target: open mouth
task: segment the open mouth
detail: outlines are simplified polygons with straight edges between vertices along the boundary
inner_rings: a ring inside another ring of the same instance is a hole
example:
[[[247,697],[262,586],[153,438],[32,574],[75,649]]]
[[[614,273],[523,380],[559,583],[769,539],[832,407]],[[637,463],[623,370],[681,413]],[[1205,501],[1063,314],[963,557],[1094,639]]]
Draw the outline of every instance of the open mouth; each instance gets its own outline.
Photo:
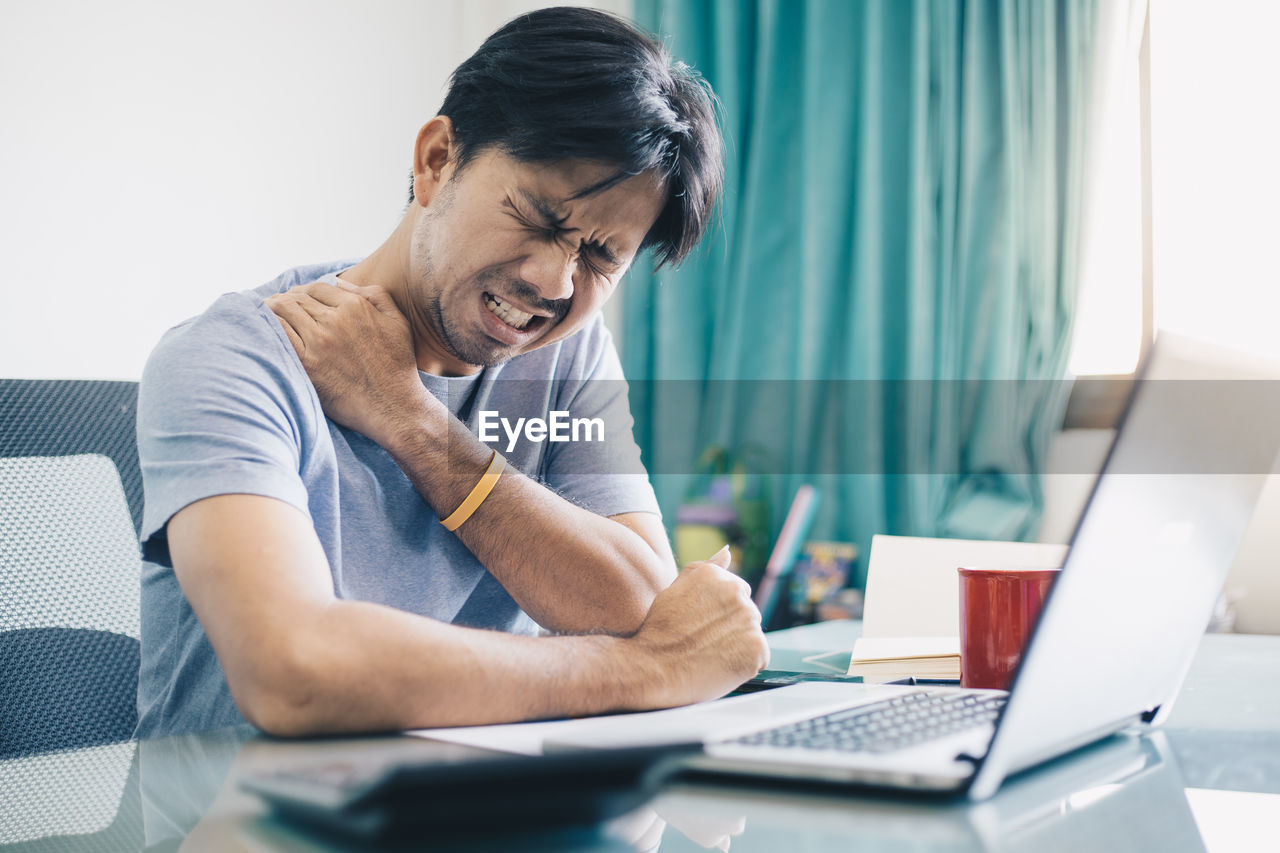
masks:
[[[511,304],[492,294],[485,292],[483,296],[486,308],[506,325],[519,332],[529,332],[535,330],[545,322],[548,318],[521,311]]]

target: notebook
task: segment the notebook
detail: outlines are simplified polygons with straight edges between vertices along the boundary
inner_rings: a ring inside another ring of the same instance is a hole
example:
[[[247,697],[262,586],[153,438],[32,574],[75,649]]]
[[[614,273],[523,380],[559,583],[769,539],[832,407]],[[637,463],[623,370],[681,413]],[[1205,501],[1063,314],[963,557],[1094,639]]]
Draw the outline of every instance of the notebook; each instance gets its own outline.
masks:
[[[955,636],[870,637],[864,636],[855,641],[847,674],[851,676],[861,676],[866,683],[882,683],[910,677],[938,680],[960,680],[960,659],[959,638]]]

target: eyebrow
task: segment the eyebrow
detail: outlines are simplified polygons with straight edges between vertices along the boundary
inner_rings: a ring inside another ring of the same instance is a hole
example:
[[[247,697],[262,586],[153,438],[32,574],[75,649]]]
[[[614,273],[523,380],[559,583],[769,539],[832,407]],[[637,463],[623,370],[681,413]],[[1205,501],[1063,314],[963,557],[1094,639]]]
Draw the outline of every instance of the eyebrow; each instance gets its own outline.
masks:
[[[517,188],[517,192],[543,219],[547,225],[569,231],[574,231],[578,229],[564,229],[563,224],[568,217],[557,214],[555,206],[550,201],[523,188]]]
[[[555,205],[548,200],[524,188],[517,188],[516,192],[544,221],[549,226],[568,232],[574,232],[580,230],[576,228],[566,228],[562,225],[568,217],[557,212]],[[606,243],[591,242],[586,245],[607,263],[614,266],[621,266],[621,261]]]

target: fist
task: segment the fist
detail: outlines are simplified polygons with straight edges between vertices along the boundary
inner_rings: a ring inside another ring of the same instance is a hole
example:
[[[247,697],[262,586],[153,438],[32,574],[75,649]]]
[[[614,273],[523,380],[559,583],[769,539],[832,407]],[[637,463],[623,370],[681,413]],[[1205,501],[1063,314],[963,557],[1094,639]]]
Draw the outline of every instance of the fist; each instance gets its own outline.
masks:
[[[728,569],[729,559],[727,548],[708,560],[688,564],[670,587],[658,594],[633,640],[651,671],[652,707],[669,707],[720,697],[768,666],[769,648],[760,624],[761,617],[750,596],[750,586]]]

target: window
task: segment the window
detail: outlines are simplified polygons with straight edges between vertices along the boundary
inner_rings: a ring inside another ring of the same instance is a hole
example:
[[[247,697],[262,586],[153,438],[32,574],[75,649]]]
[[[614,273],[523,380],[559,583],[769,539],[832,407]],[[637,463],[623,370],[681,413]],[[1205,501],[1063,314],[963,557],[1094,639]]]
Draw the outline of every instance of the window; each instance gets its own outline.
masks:
[[[1280,28],[1280,4],[1255,0],[1229,0],[1207,4],[1187,0],[1155,0],[1152,4],[1151,97],[1154,234],[1155,318],[1157,326],[1219,344],[1280,358],[1280,281],[1275,248],[1280,241],[1280,60],[1273,43]]]
[[[1085,200],[1080,291],[1070,368],[1080,381],[1068,411],[1067,426],[1112,426],[1126,391],[1121,382],[1089,382],[1089,378],[1130,376],[1155,327],[1280,359],[1280,279],[1271,247],[1280,237],[1280,113],[1274,108],[1280,61],[1269,42],[1280,28],[1280,4],[1235,0],[1206,4],[1188,0],[1140,0],[1118,11],[1114,7],[1095,48],[1101,85],[1094,90],[1097,106]]]

